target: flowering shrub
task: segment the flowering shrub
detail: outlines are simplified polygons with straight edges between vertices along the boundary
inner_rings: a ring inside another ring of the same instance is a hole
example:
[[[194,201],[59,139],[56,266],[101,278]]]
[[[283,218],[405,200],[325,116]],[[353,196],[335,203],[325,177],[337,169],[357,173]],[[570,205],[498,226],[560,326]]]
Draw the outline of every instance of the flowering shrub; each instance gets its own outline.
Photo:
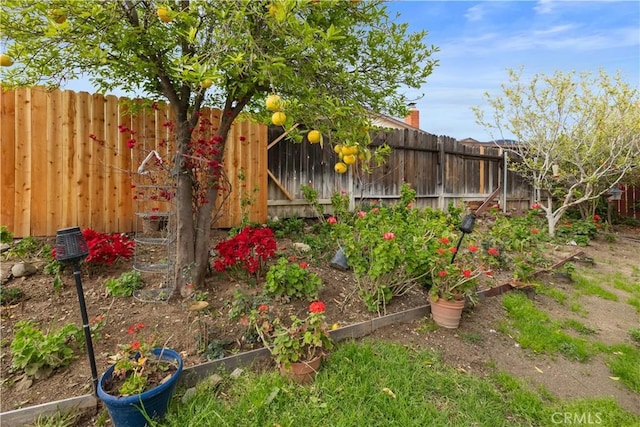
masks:
[[[288,298],[297,298],[302,299],[307,298],[312,299],[316,298],[322,286],[322,281],[318,275],[308,270],[308,265],[306,262],[294,263],[290,263],[287,258],[281,257],[276,264],[270,267],[266,274],[266,282],[264,286],[264,291],[267,295],[276,296],[282,296]]]
[[[115,365],[112,377],[105,391],[122,396],[127,396],[144,392],[159,385],[164,378],[177,370],[177,365],[174,361],[162,360],[151,351],[156,347],[153,340],[140,341],[134,337],[131,342],[120,346],[120,351],[110,359]],[[141,323],[135,323],[127,329],[130,336],[136,335],[145,325]]]
[[[353,269],[359,288],[359,294],[370,311],[377,311],[384,307],[394,296],[402,295],[414,286],[420,284],[427,284],[433,263],[433,246],[437,243],[433,233],[448,228],[449,220],[446,213],[429,209],[421,210],[410,207],[416,192],[404,183],[400,202],[392,206],[375,207],[367,212],[361,211],[355,214],[351,225],[346,221],[335,221],[332,226],[336,230],[335,235],[344,251],[349,265]]]
[[[85,262],[89,264],[110,266],[119,259],[130,259],[134,254],[135,242],[127,237],[125,234],[119,233],[107,234],[97,232],[89,228],[82,230],[83,236],[87,243],[89,254]],[[51,253],[54,260],[56,257],[56,250],[54,247]]]
[[[267,260],[273,257],[277,248],[277,244],[271,229],[267,227],[254,227],[247,226],[240,231],[237,235],[216,245],[215,249],[218,253],[219,258],[215,260],[214,267],[216,271],[224,271],[227,269],[238,266],[251,274],[258,276],[264,270]]]
[[[481,248],[472,243],[459,251],[448,236],[443,236],[438,239],[438,246],[435,250],[433,267],[431,272],[432,284],[430,291],[431,297],[435,299],[442,298],[446,300],[461,300],[467,297],[473,297],[475,291],[478,284],[478,279],[483,275],[491,277],[491,270],[484,266],[480,256]],[[492,247],[486,250],[486,254],[491,257],[499,255],[499,250]],[[455,254],[455,261],[451,262]]]
[[[324,354],[324,350],[329,350],[333,348],[333,344],[325,318],[325,304],[320,301],[313,301],[309,307],[309,313],[306,318],[301,319],[294,315],[290,316],[290,322],[287,326],[277,317],[272,322],[269,317],[269,306],[261,305],[250,314],[250,322],[256,329],[265,346],[269,347],[278,365],[287,368],[294,362],[309,361]]]

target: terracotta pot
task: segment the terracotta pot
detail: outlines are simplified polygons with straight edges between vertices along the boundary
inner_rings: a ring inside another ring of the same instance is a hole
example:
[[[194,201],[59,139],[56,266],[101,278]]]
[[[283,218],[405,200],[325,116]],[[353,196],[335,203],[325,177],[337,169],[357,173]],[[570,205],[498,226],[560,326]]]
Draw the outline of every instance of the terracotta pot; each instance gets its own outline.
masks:
[[[321,355],[309,361],[291,363],[290,367],[285,367],[280,364],[280,374],[288,378],[299,384],[307,384],[313,381],[320,367],[322,359]]]
[[[444,328],[454,329],[458,327],[460,322],[462,312],[465,305],[465,300],[447,300],[439,297],[436,302],[430,298],[431,313],[435,323]]]

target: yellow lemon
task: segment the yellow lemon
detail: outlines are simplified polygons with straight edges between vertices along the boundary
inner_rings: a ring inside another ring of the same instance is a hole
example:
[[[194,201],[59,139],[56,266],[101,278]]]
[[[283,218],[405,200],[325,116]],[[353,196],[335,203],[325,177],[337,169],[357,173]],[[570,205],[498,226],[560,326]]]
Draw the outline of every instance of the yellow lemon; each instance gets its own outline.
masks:
[[[334,166],[335,173],[344,174],[347,170],[347,166],[345,163],[339,162]]]
[[[14,61],[11,57],[5,54],[1,54],[0,57],[0,66],[3,66],[8,67],[13,65]]]
[[[345,164],[350,165],[354,164],[356,161],[357,160],[356,155],[352,154],[346,154],[348,155],[344,155],[342,160]]]
[[[309,132],[307,136],[309,142],[312,143],[319,143],[321,139],[322,135],[321,134],[318,130],[313,130]]]
[[[286,117],[285,113],[281,112],[275,112],[272,116],[271,120],[274,125],[279,126],[284,125],[286,121]]]
[[[346,156],[347,155],[354,155],[358,153],[358,147],[356,146],[344,146],[342,149],[342,154]]]
[[[208,79],[204,79],[201,83],[201,87],[206,89],[207,88],[211,87],[213,83],[212,80],[207,78]]]
[[[165,7],[159,7],[157,10],[157,14],[159,18],[162,22],[169,23],[172,19],[173,18],[169,15],[169,11],[170,10]]]
[[[269,111],[276,111],[276,112],[281,110],[283,106],[283,103],[281,97],[277,95],[269,95],[266,99],[265,103],[266,107]]]
[[[334,152],[337,154],[341,154],[342,148],[343,146],[340,144],[338,144],[334,146]]]

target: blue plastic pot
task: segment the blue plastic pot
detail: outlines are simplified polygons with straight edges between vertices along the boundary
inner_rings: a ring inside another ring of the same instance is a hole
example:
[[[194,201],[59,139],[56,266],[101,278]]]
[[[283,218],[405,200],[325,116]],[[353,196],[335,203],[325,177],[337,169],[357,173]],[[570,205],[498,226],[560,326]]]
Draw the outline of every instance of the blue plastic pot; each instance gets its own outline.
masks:
[[[143,427],[147,425],[147,419],[145,415],[152,419],[159,419],[164,417],[178,380],[182,372],[183,364],[181,356],[175,350],[155,348],[152,352],[158,356],[162,353],[162,360],[178,362],[178,369],[168,381],[152,389],[136,395],[119,397],[106,393],[103,388],[104,383],[112,377],[115,365],[110,367],[101,377],[98,383],[98,396],[104,404],[115,427]]]

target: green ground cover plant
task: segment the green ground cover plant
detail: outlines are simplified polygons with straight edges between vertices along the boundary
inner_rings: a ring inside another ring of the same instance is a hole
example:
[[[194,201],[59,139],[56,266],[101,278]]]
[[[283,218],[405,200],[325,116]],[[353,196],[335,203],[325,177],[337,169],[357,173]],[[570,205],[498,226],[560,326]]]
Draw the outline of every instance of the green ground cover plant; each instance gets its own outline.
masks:
[[[70,323],[57,330],[53,330],[46,332],[41,330],[35,323],[27,321],[21,321],[16,324],[14,338],[11,344],[12,362],[12,368],[24,371],[26,375],[38,378],[46,378],[54,369],[67,365],[76,357],[75,352],[78,341],[82,341],[82,331],[74,324]]]
[[[110,278],[105,282],[105,286],[109,294],[115,297],[125,297],[132,296],[135,290],[142,288],[142,277],[140,272],[133,270],[121,274],[118,278]]]
[[[316,298],[322,286],[322,281],[318,275],[308,270],[308,263],[303,261],[299,263],[291,262],[285,257],[280,257],[275,265],[272,265],[267,271],[263,290],[266,295],[284,297],[290,299],[294,298],[311,300]]]

